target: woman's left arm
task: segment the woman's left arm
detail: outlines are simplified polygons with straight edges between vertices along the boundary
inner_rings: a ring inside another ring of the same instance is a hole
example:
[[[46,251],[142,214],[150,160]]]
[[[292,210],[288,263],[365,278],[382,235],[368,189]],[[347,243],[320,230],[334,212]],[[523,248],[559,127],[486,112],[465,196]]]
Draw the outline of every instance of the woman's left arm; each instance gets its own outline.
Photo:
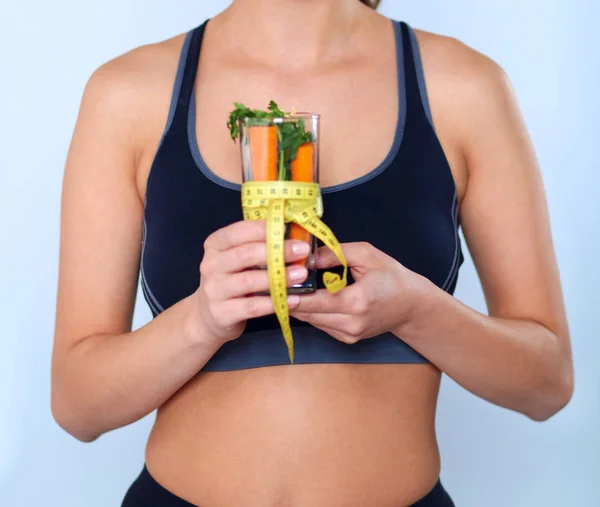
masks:
[[[350,343],[390,330],[469,391],[495,404],[520,412],[537,421],[546,420],[567,404],[572,395],[574,383],[570,341],[559,276],[554,250],[544,189],[535,154],[508,78],[495,63],[479,55],[463,88],[466,97],[456,129],[463,141],[461,146],[468,170],[468,184],[460,207],[461,225],[485,293],[489,315],[485,315],[465,305],[421,276],[410,271],[369,244],[346,244],[344,249],[356,280],[355,284],[334,295],[322,291],[304,298],[292,315],[323,329],[340,340]],[[335,258],[329,251],[322,251],[319,262],[322,267],[336,265]]]

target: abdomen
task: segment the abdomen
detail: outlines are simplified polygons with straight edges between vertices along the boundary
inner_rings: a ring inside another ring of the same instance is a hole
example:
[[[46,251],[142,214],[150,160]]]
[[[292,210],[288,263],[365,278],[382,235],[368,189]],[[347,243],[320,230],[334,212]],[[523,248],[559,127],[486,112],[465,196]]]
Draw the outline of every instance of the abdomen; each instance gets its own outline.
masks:
[[[439,383],[439,371],[431,365],[419,364],[360,365],[356,364],[312,364],[259,368],[227,372],[202,372],[160,409],[147,447],[147,467],[159,483],[187,501],[203,507],[237,506],[250,507],[312,507],[351,506],[393,507],[410,504],[425,495],[436,482],[439,472],[439,458],[434,429],[435,408]]]

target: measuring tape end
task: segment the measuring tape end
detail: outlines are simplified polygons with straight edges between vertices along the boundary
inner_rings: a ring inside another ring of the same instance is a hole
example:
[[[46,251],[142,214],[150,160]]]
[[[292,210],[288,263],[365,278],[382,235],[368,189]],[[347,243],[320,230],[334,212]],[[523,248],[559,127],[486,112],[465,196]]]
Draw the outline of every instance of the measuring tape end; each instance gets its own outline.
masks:
[[[323,276],[323,282],[326,288],[329,292],[333,294],[338,292],[347,286],[346,276],[342,277],[335,273],[329,272],[325,272]]]

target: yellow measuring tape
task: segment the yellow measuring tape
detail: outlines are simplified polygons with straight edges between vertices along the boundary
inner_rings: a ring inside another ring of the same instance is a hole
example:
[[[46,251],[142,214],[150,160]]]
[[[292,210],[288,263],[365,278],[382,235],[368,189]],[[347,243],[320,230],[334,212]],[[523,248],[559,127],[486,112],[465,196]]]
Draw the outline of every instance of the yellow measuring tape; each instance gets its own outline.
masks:
[[[285,224],[291,222],[298,224],[320,240],[333,251],[344,268],[342,276],[329,272],[324,273],[323,282],[329,292],[336,293],[347,285],[347,264],[340,245],[333,233],[319,218],[324,214],[320,189],[318,183],[279,181],[244,182],[241,189],[242,206],[245,220],[267,220],[267,266],[271,298],[288,348],[290,362],[294,363],[294,346],[292,333],[289,321],[289,310],[287,302],[287,284],[284,254]]]

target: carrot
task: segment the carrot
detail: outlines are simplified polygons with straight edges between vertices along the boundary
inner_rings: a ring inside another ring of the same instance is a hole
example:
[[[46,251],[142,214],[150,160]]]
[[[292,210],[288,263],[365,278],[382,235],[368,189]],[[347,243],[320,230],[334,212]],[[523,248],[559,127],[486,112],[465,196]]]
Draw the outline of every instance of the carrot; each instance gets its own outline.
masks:
[[[291,171],[292,181],[303,182],[311,182],[313,179],[313,147],[312,143],[305,143],[298,148],[296,158],[291,163]],[[311,235],[308,231],[297,224],[293,223],[290,226],[290,231],[289,238],[291,239],[304,241],[310,244],[311,239]],[[306,265],[307,258],[292,263],[295,265]]]
[[[291,163],[292,181],[305,182],[311,182],[313,178],[313,147],[312,143],[304,143],[298,148],[296,158]]]
[[[276,126],[253,126],[248,129],[249,138],[251,149],[252,177],[254,181],[272,181],[277,180],[278,174],[277,166],[278,158],[278,138]]]

